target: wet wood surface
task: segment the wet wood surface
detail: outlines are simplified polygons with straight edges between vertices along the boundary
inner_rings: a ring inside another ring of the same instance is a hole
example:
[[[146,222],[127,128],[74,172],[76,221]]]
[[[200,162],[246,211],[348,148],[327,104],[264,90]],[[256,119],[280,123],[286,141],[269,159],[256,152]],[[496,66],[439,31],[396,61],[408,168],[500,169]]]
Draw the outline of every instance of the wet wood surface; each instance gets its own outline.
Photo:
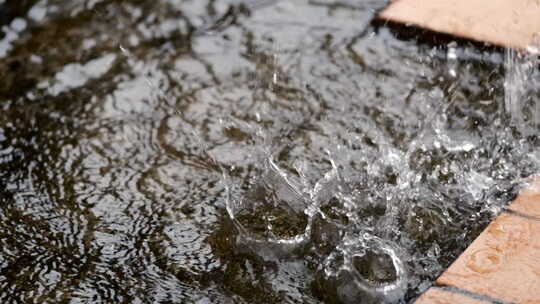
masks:
[[[507,211],[498,216],[465,251],[437,280],[438,286],[447,286],[491,299],[495,299],[499,302],[524,303],[540,303],[540,294],[537,289],[540,284],[540,217],[540,179],[536,178],[522,190],[515,200],[507,207]],[[443,303],[455,295],[444,295],[439,291],[433,291],[429,290],[415,303]]]
[[[395,0],[384,10],[380,13],[379,18],[386,20],[425,28],[437,32],[454,35],[458,37],[484,42],[494,45],[519,49],[534,52],[538,51],[538,44],[540,40],[540,0],[411,0]]]

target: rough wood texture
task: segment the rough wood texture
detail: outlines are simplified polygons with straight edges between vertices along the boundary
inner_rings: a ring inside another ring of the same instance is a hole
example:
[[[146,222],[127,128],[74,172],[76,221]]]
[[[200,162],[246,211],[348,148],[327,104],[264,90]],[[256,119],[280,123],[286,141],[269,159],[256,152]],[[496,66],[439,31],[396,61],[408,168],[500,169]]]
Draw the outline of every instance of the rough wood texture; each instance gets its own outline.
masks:
[[[511,214],[503,213],[495,219],[437,281],[438,284],[456,287],[482,295],[514,303],[540,303],[540,294],[538,290],[540,283],[540,221],[528,219]]]
[[[524,215],[540,220],[540,176],[534,180],[532,180],[528,187],[522,190],[517,198],[508,207],[508,209],[512,210]]]
[[[382,19],[426,28],[435,31],[506,47],[532,51],[531,46],[537,45],[540,33],[540,0],[395,0],[378,16]]]
[[[540,231],[540,177],[531,177],[529,183],[507,208],[518,213],[503,213],[496,218],[449,268],[436,280],[439,285],[454,287],[504,302],[519,303],[540,303]],[[437,290],[432,288],[418,299],[416,303],[475,303],[466,297],[462,300],[452,300],[457,296],[450,292]]]

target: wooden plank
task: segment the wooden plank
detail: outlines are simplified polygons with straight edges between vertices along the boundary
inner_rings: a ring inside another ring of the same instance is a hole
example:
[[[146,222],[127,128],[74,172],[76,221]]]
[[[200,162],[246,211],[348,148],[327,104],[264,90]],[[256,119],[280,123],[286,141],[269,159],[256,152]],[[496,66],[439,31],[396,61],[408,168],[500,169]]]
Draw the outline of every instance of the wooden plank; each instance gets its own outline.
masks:
[[[540,285],[540,178],[532,178],[527,188],[522,189],[514,201],[509,205],[508,209],[517,213],[503,213],[495,219],[436,282],[442,285],[451,286],[505,301],[517,303],[540,303],[540,294],[536,288]]]
[[[538,290],[540,283],[540,221],[524,218],[513,214],[503,213],[496,218],[451,266],[438,278],[437,283],[441,285],[451,286],[485,296],[513,303],[540,303],[540,294]]]
[[[436,281],[439,285],[452,287],[491,299],[497,299],[497,302],[526,303],[540,303],[540,253],[540,176],[532,177],[526,188],[522,189],[517,197],[508,207],[509,212],[504,212],[495,219],[463,253]],[[448,292],[442,293],[432,288],[418,299],[416,303],[467,303],[463,300],[453,301],[454,296]]]
[[[536,52],[531,46],[537,47],[540,37],[540,0],[395,0],[384,10],[380,13],[379,18],[384,20],[422,27],[434,31],[501,46]]]
[[[540,220],[540,177],[531,181],[528,187],[522,190],[516,200],[511,203],[508,207],[509,210],[514,211],[518,213],[535,219]]]

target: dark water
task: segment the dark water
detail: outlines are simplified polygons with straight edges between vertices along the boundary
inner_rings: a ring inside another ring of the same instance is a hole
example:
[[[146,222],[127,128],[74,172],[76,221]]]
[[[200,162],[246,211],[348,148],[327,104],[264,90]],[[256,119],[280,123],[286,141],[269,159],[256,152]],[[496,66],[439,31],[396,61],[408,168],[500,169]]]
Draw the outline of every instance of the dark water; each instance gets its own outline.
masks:
[[[239,233],[225,212],[228,195],[252,199],[268,154],[287,173],[312,186],[335,166],[351,193],[366,206],[353,217],[341,214],[346,208],[330,200],[336,189],[329,187],[327,210],[355,242],[354,233],[365,232],[400,248],[407,273],[406,289],[397,301],[410,302],[431,284],[514,194],[517,181],[537,171],[536,134],[521,135],[504,114],[504,55],[500,52],[462,44],[438,45],[398,39],[390,29],[372,24],[373,15],[386,4],[382,1],[251,1],[175,0],[20,1],[0,0],[0,162],[0,303],[337,303],[348,300],[337,292],[341,283],[321,278],[328,256],[338,259],[335,249],[343,235],[328,232],[337,240],[315,240],[300,254],[269,259],[238,245]],[[395,279],[395,269],[375,250],[354,263],[364,277],[384,283]],[[289,228],[275,232],[293,236],[305,222],[299,219]],[[288,223],[277,214],[276,225]],[[359,293],[354,301],[367,302]],[[256,215],[252,223],[261,229]],[[249,212],[242,220],[249,225]],[[335,231],[324,225],[317,229]]]

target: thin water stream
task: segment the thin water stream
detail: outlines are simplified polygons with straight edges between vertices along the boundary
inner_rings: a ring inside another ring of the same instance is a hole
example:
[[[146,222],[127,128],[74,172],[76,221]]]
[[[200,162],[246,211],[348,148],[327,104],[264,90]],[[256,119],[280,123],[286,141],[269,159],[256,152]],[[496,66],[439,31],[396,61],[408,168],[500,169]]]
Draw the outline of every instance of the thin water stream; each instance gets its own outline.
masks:
[[[538,142],[540,83],[538,56],[480,48],[461,43],[438,45],[396,38],[395,30],[371,23],[385,1],[313,0],[276,1],[160,0],[0,1],[0,303],[410,303],[426,289],[504,207],[539,166]]]

